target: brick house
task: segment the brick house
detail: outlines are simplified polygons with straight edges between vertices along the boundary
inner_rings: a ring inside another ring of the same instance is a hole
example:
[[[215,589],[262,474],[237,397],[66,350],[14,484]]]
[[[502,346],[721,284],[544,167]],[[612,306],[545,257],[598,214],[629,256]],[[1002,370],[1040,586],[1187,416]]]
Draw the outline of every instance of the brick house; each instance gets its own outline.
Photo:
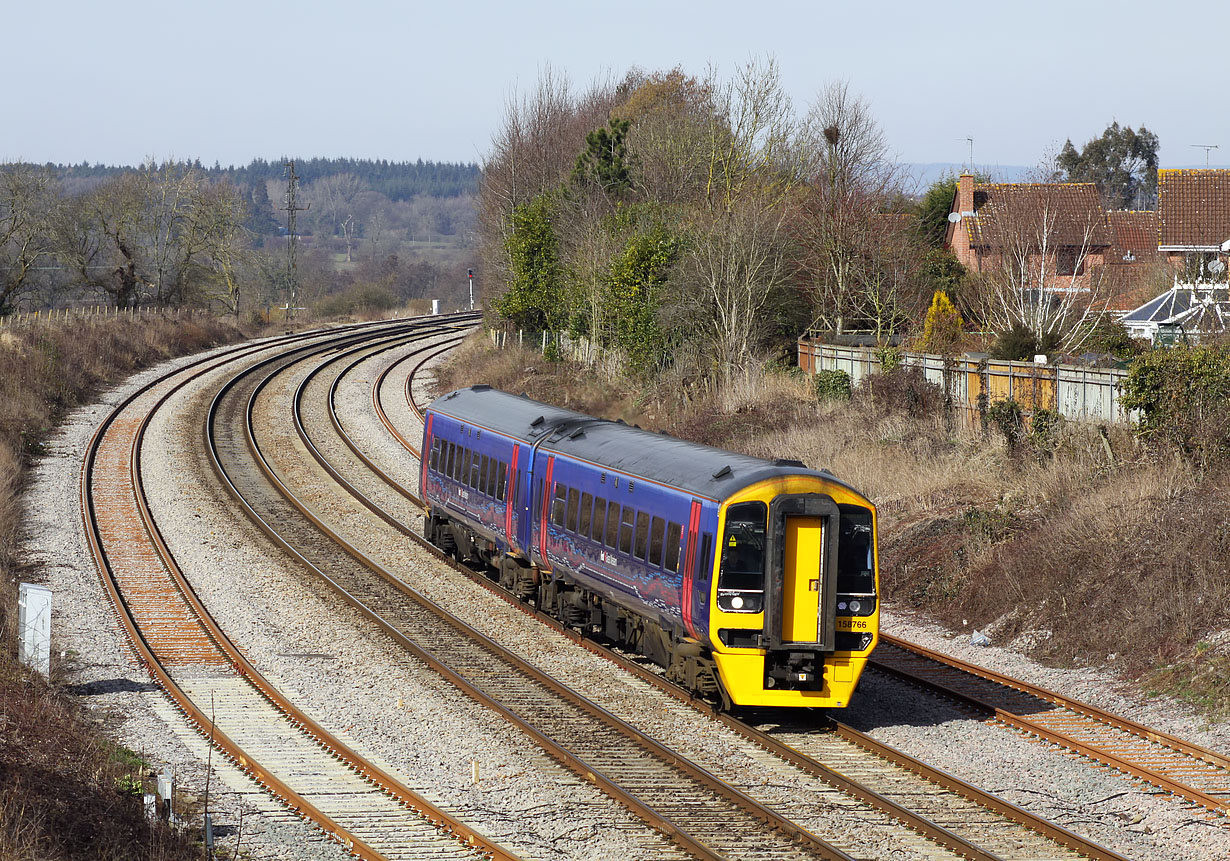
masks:
[[[1230,169],[1160,169],[1158,173],[1157,242],[1159,251],[1165,254],[1176,270],[1194,279],[1207,275],[1204,267],[1217,258],[1226,263],[1226,254],[1221,251],[1221,246],[1230,239]]]
[[[1087,271],[1107,264],[1112,252],[1113,234],[1093,183],[979,183],[967,172],[959,177],[946,231],[946,244],[966,269],[983,273],[1001,265],[1006,257],[1037,272],[1044,270],[1052,276],[1043,289],[1070,289]]]

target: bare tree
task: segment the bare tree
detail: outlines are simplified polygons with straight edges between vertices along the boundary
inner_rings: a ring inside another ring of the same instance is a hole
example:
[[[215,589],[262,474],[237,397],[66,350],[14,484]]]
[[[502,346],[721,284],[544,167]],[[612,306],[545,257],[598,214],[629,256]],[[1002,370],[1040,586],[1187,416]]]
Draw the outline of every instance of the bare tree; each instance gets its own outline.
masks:
[[[815,155],[803,162],[813,170],[811,183],[796,196],[792,227],[796,242],[795,262],[813,306],[815,324],[840,334],[854,322],[873,320],[880,335],[893,328],[903,284],[902,273],[885,251],[903,251],[908,238],[890,217],[892,203],[900,197],[899,169],[891,162],[884,136],[863,99],[851,94],[844,81],[829,84],[813,104],[806,123],[806,140]]]
[[[24,164],[0,164],[0,316],[11,313],[18,299],[33,286],[38,268],[51,254],[50,222],[56,203],[55,190],[50,176],[45,170]]]

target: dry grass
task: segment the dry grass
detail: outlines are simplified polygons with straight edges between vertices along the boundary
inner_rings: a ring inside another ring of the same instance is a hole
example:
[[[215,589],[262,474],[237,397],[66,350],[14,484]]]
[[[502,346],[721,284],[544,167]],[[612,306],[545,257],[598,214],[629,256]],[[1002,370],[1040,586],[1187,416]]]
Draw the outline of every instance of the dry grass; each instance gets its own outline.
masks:
[[[231,326],[209,318],[153,320],[84,320],[5,331],[0,338],[0,632],[4,637],[0,655],[0,859],[183,859],[200,857],[200,850],[188,837],[146,825],[138,792],[147,776],[141,766],[118,754],[80,710],[75,701],[16,663],[14,651],[17,579],[37,579],[37,572],[22,570],[16,551],[24,460],[41,451],[47,434],[71,407],[93,400],[103,387],[162,360],[242,338],[242,334]]]
[[[442,375],[442,389],[482,382],[597,415],[633,422],[705,443],[766,457],[788,457],[830,470],[875,500],[881,516],[883,584],[890,601],[920,609],[960,630],[967,623],[1056,665],[1107,665],[1158,689],[1186,696],[1213,715],[1230,715],[1230,530],[1224,514],[1230,504],[1230,469],[1198,474],[1175,459],[1147,452],[1128,431],[1063,422],[1051,437],[1009,447],[999,430],[984,430],[945,413],[941,403],[910,379],[883,380],[846,402],[817,404],[808,379],[763,368],[753,370],[722,391],[689,400],[674,391],[645,392],[571,365],[547,363],[533,353],[510,350],[501,353],[475,342]]]

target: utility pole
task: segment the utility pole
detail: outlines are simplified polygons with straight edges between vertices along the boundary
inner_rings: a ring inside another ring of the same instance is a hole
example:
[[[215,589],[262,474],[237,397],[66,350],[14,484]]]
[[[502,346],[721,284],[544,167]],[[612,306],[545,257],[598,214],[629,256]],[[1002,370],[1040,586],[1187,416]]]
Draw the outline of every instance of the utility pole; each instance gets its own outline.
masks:
[[[306,207],[298,207],[297,200],[298,178],[295,172],[295,164],[293,159],[285,162],[288,181],[283,210],[287,213],[287,268],[286,275],[288,291],[288,300],[286,310],[287,320],[293,319],[297,306],[298,294],[296,255],[298,237],[297,230],[297,212],[310,209],[310,204]]]

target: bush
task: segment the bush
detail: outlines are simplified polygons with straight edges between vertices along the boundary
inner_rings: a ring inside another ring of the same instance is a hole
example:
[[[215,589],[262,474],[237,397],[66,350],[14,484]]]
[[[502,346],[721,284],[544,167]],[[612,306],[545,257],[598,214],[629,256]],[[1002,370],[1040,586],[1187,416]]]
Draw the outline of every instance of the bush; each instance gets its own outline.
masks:
[[[822,402],[827,401],[850,400],[852,393],[852,384],[849,374],[843,370],[835,369],[833,370],[823,370],[816,373],[813,379],[814,389],[817,399]]]
[[[985,418],[984,431],[989,425],[997,428],[1003,435],[1010,450],[1016,451],[1024,438],[1025,428],[1021,407],[1015,400],[1007,399],[993,402],[989,405],[984,414]]]
[[[1230,346],[1194,346],[1147,352],[1134,360],[1121,387],[1123,408],[1140,410],[1139,433],[1145,438],[1174,447],[1190,460],[1203,467],[1223,458],[1230,452]]]
[[[859,384],[859,399],[870,401],[882,412],[900,410],[913,417],[921,417],[942,413],[948,405],[941,387],[927,381],[919,368],[898,367],[890,372],[869,375]]]
[[[1009,330],[999,334],[990,351],[991,358],[1014,361],[1031,360],[1034,355],[1051,353],[1058,349],[1061,339],[1059,332],[1046,332],[1040,336],[1027,326],[1018,323]]]

